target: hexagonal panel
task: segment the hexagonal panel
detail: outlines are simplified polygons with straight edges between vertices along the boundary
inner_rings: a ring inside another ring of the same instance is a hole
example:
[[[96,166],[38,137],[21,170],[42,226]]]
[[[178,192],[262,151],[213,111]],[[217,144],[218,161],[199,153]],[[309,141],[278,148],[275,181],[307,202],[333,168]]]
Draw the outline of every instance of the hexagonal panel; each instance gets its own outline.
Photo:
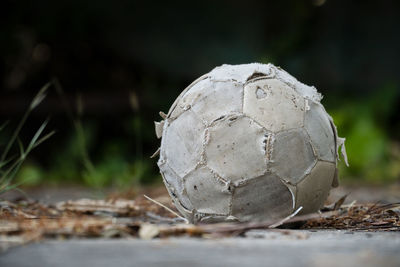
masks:
[[[166,126],[162,140],[161,153],[161,157],[168,162],[169,166],[179,175],[182,177],[195,168],[201,157],[202,150],[203,134],[205,128],[200,120],[196,117],[194,113],[190,111],[183,112],[183,114]]]
[[[224,115],[231,113],[237,113],[242,112],[243,94],[243,85],[241,84],[229,81],[224,82],[213,82],[212,86],[208,87],[204,87],[203,90],[198,92],[198,98],[194,100],[192,105],[192,109],[196,114],[200,118],[208,124]]]
[[[329,118],[327,114],[321,104],[318,104],[312,101],[308,101],[310,109],[306,111],[305,116],[304,127],[308,133],[315,148],[319,159],[332,162],[335,162],[335,149],[336,151],[334,133],[330,123]]]
[[[334,163],[326,162],[319,161],[308,176],[305,177],[297,186],[297,193],[296,208],[302,206],[303,206],[302,213],[304,214],[314,212],[318,210],[323,206],[324,202],[328,196],[334,176],[336,167]]]
[[[252,179],[246,184],[234,189],[232,201],[232,215],[236,217],[241,221],[258,220],[258,221],[265,220],[271,220],[280,219],[290,215],[293,211],[292,195],[287,186],[275,175],[271,173]]]
[[[281,178],[289,183],[295,185],[310,172],[315,163],[316,159],[308,136],[303,129],[292,130],[283,132],[276,134],[272,154],[272,160],[269,166],[273,172],[274,172]]]
[[[228,215],[231,198],[231,193],[227,189],[227,185],[221,181],[213,174],[209,168],[205,167],[201,167],[188,174],[185,178],[184,184],[190,200],[194,208],[199,212],[204,213],[224,215]]]
[[[168,190],[168,191],[175,203],[176,203],[177,200],[182,206],[188,210],[192,210],[194,208],[193,207],[188,197],[185,188],[184,190],[183,180],[173,171],[171,167],[167,166],[169,165],[165,163],[158,163],[163,180]]]
[[[206,157],[208,166],[222,177],[227,180],[233,181],[255,177],[263,175],[267,168],[265,152],[264,136],[266,133],[265,129],[252,120],[246,117],[233,115],[235,116],[228,116],[215,123],[212,127],[208,128],[209,134],[209,140],[205,148]]]
[[[254,119],[268,130],[275,132],[301,127],[303,126],[304,110],[304,98],[286,84],[276,79],[262,79],[246,84],[244,90],[244,100],[243,113]]]

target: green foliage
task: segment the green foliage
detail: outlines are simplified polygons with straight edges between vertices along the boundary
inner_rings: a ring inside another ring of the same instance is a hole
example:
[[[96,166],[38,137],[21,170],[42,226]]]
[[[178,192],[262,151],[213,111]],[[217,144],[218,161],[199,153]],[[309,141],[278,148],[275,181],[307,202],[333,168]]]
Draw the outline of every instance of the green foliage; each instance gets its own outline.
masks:
[[[28,162],[26,162],[21,168],[18,174],[15,179],[17,184],[22,184],[25,186],[35,186],[39,185],[43,182],[45,175],[45,173],[42,168],[41,169],[38,165]]]
[[[85,171],[83,175],[84,182],[91,187],[100,188],[107,186],[113,186],[121,189],[125,188],[129,186],[138,186],[149,181],[149,177],[151,177],[150,169],[150,165],[148,161],[143,161],[137,160],[131,164],[120,158],[108,158],[97,164],[95,171],[91,172]]]
[[[334,109],[329,112],[332,116],[338,128],[340,136],[346,137],[346,148],[350,165],[350,169],[340,165],[342,176],[348,176],[365,179],[371,181],[386,181],[399,179],[400,175],[400,160],[399,145],[391,138],[387,129],[391,128],[389,117],[392,113],[398,93],[397,87],[393,85],[387,85],[372,95],[360,97]]]
[[[75,115],[69,103],[59,82],[55,79],[53,82],[56,90],[61,98],[63,102],[73,127],[72,133],[66,145],[58,150],[51,168],[49,172],[49,176],[46,180],[69,182],[79,182],[98,189],[108,186],[123,188],[144,183],[153,181],[155,176],[150,160],[143,158],[143,122],[141,117],[137,115],[126,121],[120,121],[125,130],[134,140],[135,151],[136,155],[132,155],[126,145],[126,141],[121,137],[117,140],[108,140],[99,146],[95,141],[99,133],[96,126],[96,123],[82,122],[83,108],[84,103],[79,99],[76,110]],[[139,105],[136,103],[133,108],[138,114]],[[93,161],[91,155],[96,154],[95,161]],[[126,158],[133,158],[133,161]]]
[[[82,183],[93,188],[100,189],[107,187],[114,187],[118,189],[125,189],[131,187],[136,187],[153,182],[160,177],[154,168],[154,162],[147,157],[143,159],[142,155],[135,151],[135,147],[143,145],[140,140],[134,140],[134,144],[127,146],[127,140],[122,138],[108,140],[99,146],[96,140],[98,133],[98,127],[92,122],[83,123],[82,132],[78,135],[76,131],[71,129],[72,133],[66,141],[63,146],[57,147],[57,149],[50,157],[52,158],[51,163],[46,171],[34,162],[30,162],[23,166],[16,179],[16,182],[25,181],[24,185],[31,186],[33,185],[55,183]],[[120,122],[129,126],[128,131],[137,131],[137,127],[143,122],[132,124],[132,121],[137,121],[140,119],[136,118]],[[93,167],[88,167],[87,162]],[[80,139],[84,137],[84,142]],[[86,147],[81,147],[83,143]]]
[[[42,101],[46,96],[46,92],[49,87],[49,83],[43,87],[33,99],[29,107],[8,141],[0,157],[0,195],[9,190],[16,188],[25,181],[21,181],[13,184],[13,180],[16,176],[25,160],[32,150],[51,137],[55,133],[53,131],[43,136],[42,135],[48,123],[48,119],[41,125],[34,135],[26,148],[18,138],[18,136],[23,126],[31,113]],[[18,154],[9,157],[9,153],[15,145],[16,142],[18,145]],[[0,127],[0,131],[4,129],[7,123],[5,123]]]

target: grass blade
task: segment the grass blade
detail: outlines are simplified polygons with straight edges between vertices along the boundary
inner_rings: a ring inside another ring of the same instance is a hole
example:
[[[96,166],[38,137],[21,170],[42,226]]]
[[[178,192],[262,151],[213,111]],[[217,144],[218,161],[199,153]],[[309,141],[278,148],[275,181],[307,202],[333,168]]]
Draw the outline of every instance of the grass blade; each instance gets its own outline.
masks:
[[[39,91],[33,99],[30,105],[29,109],[32,110],[38,106],[44,99],[47,95],[46,93],[48,89],[51,85],[52,83],[50,82],[46,84],[39,90]]]
[[[38,106],[43,100],[46,96],[46,92],[50,86],[51,84],[52,83],[48,83],[44,86],[43,86],[36,96],[34,98],[31,103],[29,108],[28,108],[13,134],[1,156],[0,161],[0,162],[4,161],[8,154],[8,153],[15,141],[27,119],[32,110]]]
[[[18,147],[19,145],[20,157],[22,157],[25,153],[25,151],[22,143],[20,139],[18,138],[17,137]]]
[[[39,128],[36,132],[32,139],[31,140],[26,150],[27,151],[31,151],[35,146],[35,145],[40,137],[42,133],[47,125],[49,121],[49,119],[46,119]]]
[[[5,166],[15,159],[16,157],[16,155],[14,155],[10,157],[9,158],[2,162],[0,162],[0,170]]]
[[[56,133],[56,131],[51,131],[51,132],[47,134],[38,140],[35,144],[33,148],[35,148],[48,139]]]
[[[6,181],[11,181],[13,177],[14,170],[16,169],[18,170],[23,161],[23,159],[24,158],[20,157],[18,159],[13,162],[11,166],[7,167],[9,168],[3,172],[1,177],[0,178],[0,186],[4,183],[8,182]]]
[[[47,125],[50,119],[45,120],[36,132],[32,138],[27,148],[25,149],[21,141],[18,137],[21,130],[32,110],[36,108],[46,97],[46,93],[49,88],[54,82],[50,82],[43,86],[38,92],[31,102],[29,107],[24,114],[17,127],[13,133],[4,150],[0,158],[0,195],[5,192],[16,188],[23,182],[19,183],[10,185],[12,180],[18,172],[22,164],[30,152],[39,145],[51,137],[55,132],[55,130],[47,134],[42,137],[41,136]],[[17,158],[14,156],[7,159],[7,156],[10,150],[13,146],[16,141],[18,144],[20,156]],[[4,122],[0,127],[0,131],[4,129],[8,122]],[[1,169],[8,165],[10,166],[5,170]]]
[[[29,108],[25,113],[23,117],[19,123],[11,138],[8,142],[6,147],[1,156],[0,160],[1,162],[5,160],[7,156],[9,151],[14,143],[21,129],[29,115],[31,110]]]
[[[21,182],[10,185],[9,183],[6,183],[2,185],[0,185],[0,195],[8,191],[15,189],[21,192],[23,192],[16,187],[19,187],[22,183],[23,185],[24,181],[21,181]]]
[[[7,121],[3,123],[0,127],[0,131],[1,131],[6,127],[9,122],[10,121]]]
[[[20,151],[20,157],[1,175],[0,179],[0,183],[4,183],[8,184],[15,176],[18,171],[19,171],[20,167],[25,159],[32,150],[40,144],[45,141],[52,136],[55,132],[53,131],[41,138],[40,137],[42,133],[47,125],[49,120],[47,119],[39,128],[32,139],[25,151],[23,147],[23,146],[19,139],[18,140],[19,147]]]

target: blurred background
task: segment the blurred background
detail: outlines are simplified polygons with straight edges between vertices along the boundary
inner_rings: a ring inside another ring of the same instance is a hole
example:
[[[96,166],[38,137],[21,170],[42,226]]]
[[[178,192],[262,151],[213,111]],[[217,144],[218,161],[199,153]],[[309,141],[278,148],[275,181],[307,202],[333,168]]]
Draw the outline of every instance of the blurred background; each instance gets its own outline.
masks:
[[[160,146],[153,129],[153,121],[161,119],[158,114],[160,110],[166,112],[179,93],[195,79],[219,65],[257,62],[277,64],[304,83],[315,86],[325,96],[322,102],[333,117],[340,135],[347,138],[346,146],[351,168],[346,168],[340,162],[340,173],[342,180],[373,183],[398,183],[400,179],[400,36],[400,1],[299,0],[295,1],[158,1],[90,1],[64,0],[22,1],[2,0],[0,4],[0,123],[10,121],[0,132],[0,147],[4,150],[36,93],[48,82],[52,82],[46,97],[31,113],[19,134],[20,142],[26,146],[47,117],[51,118],[45,131],[56,130],[55,135],[37,147],[25,160],[15,177],[15,183],[23,182],[25,186],[77,184],[97,188],[112,187],[122,189],[161,181],[155,160],[149,157]],[[11,150],[11,156],[19,148],[16,144]]]

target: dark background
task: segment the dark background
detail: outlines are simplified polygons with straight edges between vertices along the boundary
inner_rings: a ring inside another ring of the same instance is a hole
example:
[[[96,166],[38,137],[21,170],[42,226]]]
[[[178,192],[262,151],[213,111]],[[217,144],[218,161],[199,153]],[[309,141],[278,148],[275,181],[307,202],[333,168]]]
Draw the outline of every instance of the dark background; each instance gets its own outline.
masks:
[[[49,130],[55,129],[57,133],[33,152],[16,178],[32,185],[43,183],[83,183],[94,187],[113,186],[122,187],[159,180],[156,163],[148,157],[157,149],[159,141],[154,136],[153,121],[160,120],[158,110],[166,112],[176,97],[190,82],[218,65],[260,62],[278,65],[306,84],[316,86],[325,97],[323,103],[339,127],[339,135],[347,137],[347,146],[351,167],[346,169],[340,164],[342,177],[375,182],[400,181],[400,90],[399,86],[400,36],[400,1],[344,1],[336,0],[262,1],[103,1],[60,0],[56,1],[19,1],[3,0],[0,4],[0,121],[11,120],[10,124],[1,133],[0,145],[4,146],[16,125],[36,93],[44,84],[57,78],[65,93],[63,98],[51,87],[46,98],[32,114],[23,128],[20,138],[26,144],[44,120],[50,116]],[[67,112],[69,111],[84,129],[78,132]],[[63,99],[69,101],[70,111],[62,104]],[[87,167],[88,160],[94,166],[94,170]],[[85,143],[81,143],[80,134],[85,136]]]

